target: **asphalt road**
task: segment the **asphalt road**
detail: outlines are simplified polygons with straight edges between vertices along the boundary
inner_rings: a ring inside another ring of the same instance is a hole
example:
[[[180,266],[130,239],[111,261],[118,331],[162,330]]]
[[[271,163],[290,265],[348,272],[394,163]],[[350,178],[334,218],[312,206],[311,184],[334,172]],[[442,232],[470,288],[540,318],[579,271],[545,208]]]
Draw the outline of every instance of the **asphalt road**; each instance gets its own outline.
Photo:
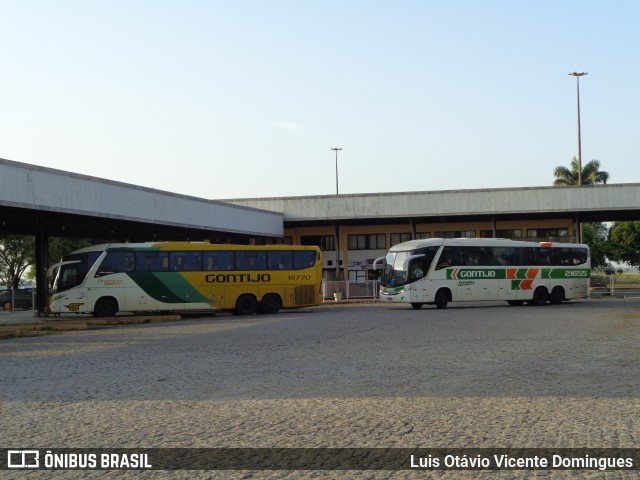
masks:
[[[575,301],[548,307],[510,307],[502,303],[452,305],[445,310],[374,304],[333,305],[262,316],[241,317],[225,316],[0,341],[0,448],[125,447],[280,447],[581,448],[634,448],[640,444],[640,299]],[[171,478],[339,478],[425,478],[424,472],[276,472],[174,472]],[[167,478],[162,472],[65,472],[64,478],[98,478],[103,476]],[[529,478],[530,472],[464,472],[465,478]],[[602,478],[602,472],[547,472],[545,478]],[[429,478],[461,478],[462,472],[430,472]],[[637,478],[637,473],[608,472],[606,478]],[[30,472],[29,478],[50,478],[62,472]]]

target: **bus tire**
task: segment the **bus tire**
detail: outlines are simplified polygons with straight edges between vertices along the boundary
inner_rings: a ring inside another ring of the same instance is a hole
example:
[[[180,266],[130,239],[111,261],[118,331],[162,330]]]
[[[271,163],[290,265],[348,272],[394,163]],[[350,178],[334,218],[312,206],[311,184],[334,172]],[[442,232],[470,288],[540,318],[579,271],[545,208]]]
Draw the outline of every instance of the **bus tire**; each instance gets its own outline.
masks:
[[[522,300],[508,300],[507,303],[511,306],[522,306],[524,303],[524,301]]]
[[[412,308],[418,310],[416,309],[420,309],[423,305],[423,303],[411,303]]]
[[[112,298],[107,297],[103,297],[98,300],[95,305],[93,315],[96,317],[111,317],[116,315],[118,311],[118,305],[116,300]]]
[[[234,312],[239,315],[250,315],[256,312],[258,306],[258,302],[254,296],[250,294],[244,294],[237,298]]]
[[[282,306],[282,302],[280,298],[277,294],[268,294],[264,295],[260,302],[259,313],[270,314],[274,314],[278,312]]]
[[[538,287],[534,292],[533,297],[530,303],[535,306],[541,306],[546,304],[549,299],[549,295],[547,289],[544,287]]]
[[[559,286],[553,288],[551,293],[550,296],[550,303],[555,305],[560,304],[564,301],[565,297],[565,293],[563,288]]]
[[[438,309],[445,309],[447,306],[449,300],[449,296],[447,291],[444,289],[442,289],[437,292],[435,299],[435,304]]]

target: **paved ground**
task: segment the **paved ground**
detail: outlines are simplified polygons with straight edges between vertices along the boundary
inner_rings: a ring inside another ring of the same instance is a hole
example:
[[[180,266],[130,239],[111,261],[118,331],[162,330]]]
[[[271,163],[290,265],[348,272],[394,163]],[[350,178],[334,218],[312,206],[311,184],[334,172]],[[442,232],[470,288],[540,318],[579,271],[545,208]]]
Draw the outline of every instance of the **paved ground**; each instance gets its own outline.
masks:
[[[420,310],[377,304],[326,306],[265,316],[221,317],[59,334],[45,337],[13,339],[0,342],[0,445],[6,448],[36,446],[44,448],[81,447],[461,447],[633,448],[640,446],[640,299],[575,301],[561,306],[519,307],[491,304]],[[531,472],[176,472],[171,478],[530,478]],[[542,478],[637,478],[637,473],[542,471],[534,474]],[[124,477],[167,478],[167,472],[120,473],[110,472],[66,472],[64,478]],[[33,472],[27,478],[51,478],[51,472]],[[7,478],[26,478],[22,473]]]

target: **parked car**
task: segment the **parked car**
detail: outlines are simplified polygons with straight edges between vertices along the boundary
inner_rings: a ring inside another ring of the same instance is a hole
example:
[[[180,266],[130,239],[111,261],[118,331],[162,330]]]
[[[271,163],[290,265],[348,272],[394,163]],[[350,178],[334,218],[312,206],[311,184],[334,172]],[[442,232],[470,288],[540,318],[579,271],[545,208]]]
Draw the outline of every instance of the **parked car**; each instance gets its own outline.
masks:
[[[31,288],[21,288],[14,291],[12,297],[12,290],[7,290],[0,292],[0,308],[5,310],[20,309],[32,309],[34,306],[34,299],[35,291]]]

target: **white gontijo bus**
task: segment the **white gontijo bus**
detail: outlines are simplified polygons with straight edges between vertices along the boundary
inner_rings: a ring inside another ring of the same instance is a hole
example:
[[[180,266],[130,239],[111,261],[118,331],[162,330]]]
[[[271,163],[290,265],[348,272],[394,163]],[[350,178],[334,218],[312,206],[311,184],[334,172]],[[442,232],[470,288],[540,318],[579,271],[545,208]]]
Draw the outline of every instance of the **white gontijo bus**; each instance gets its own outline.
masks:
[[[409,303],[416,309],[425,304],[434,304],[439,308],[446,308],[448,302],[463,301],[504,300],[513,305],[520,305],[526,302],[534,305],[555,304],[571,299],[588,297],[591,271],[588,245],[545,242],[540,243],[499,239],[450,239],[434,238],[401,243],[391,248],[386,256],[375,260],[374,269],[383,266],[380,291],[382,301]]]

